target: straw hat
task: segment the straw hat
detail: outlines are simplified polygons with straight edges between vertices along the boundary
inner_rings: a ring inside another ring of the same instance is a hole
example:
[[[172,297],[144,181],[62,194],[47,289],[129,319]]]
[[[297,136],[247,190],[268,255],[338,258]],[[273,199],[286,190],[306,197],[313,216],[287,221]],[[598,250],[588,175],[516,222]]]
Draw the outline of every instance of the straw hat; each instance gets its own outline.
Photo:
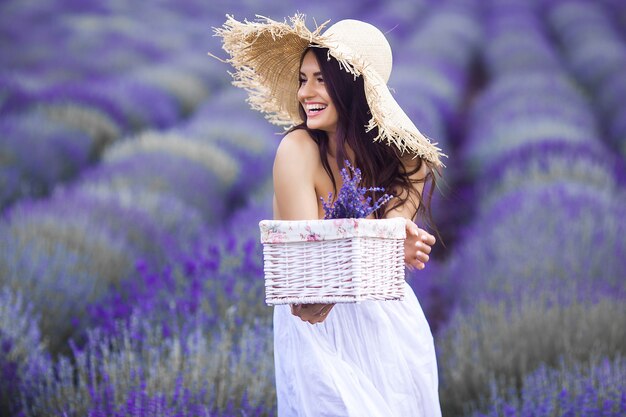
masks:
[[[407,152],[429,161],[436,167],[444,166],[440,160],[441,150],[420,132],[394,99],[386,84],[390,76],[392,65],[392,55],[390,46],[383,33],[371,24],[356,20],[341,20],[322,32],[328,22],[321,24],[313,31],[306,29],[304,15],[298,14],[283,23],[259,16],[255,22],[239,22],[229,15],[223,26],[215,29],[215,35],[223,39],[223,48],[231,57],[223,62],[229,63],[235,68],[233,84],[248,91],[251,108],[264,112],[271,123],[288,127],[302,123],[297,96],[299,85],[299,67],[302,54],[310,46],[328,48],[330,54],[338,61],[341,68],[364,79],[365,93],[372,116],[366,127],[366,132],[378,127],[378,134],[375,139],[397,147],[402,153]]]

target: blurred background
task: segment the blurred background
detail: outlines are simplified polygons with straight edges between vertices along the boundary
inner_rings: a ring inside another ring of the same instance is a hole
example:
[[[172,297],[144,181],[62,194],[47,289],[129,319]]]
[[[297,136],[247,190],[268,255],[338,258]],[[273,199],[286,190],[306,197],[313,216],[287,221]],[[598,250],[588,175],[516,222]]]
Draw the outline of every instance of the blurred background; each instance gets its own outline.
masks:
[[[225,57],[211,28],[221,26],[227,14],[252,20],[257,14],[280,20],[297,12],[306,13],[309,29],[329,19],[356,18],[375,24],[387,35],[395,55],[390,87],[413,122],[449,155],[431,207],[442,239],[426,269],[407,274],[433,329],[440,372],[440,395],[444,416],[626,416],[626,191],[626,4],[620,0],[459,0],[268,2],[257,0],[210,1],[204,0],[154,1],[2,0],[0,12],[0,416],[276,416],[272,349],[271,308],[264,304],[262,262],[257,221],[271,217],[271,165],[281,132],[247,107],[244,93],[230,85],[229,67],[206,54]]]

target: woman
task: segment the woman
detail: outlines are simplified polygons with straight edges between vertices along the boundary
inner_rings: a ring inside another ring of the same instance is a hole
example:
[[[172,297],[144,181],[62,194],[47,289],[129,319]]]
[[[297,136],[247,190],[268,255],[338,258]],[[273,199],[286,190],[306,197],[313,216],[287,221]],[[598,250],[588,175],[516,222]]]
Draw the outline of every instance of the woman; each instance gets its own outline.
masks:
[[[265,112],[277,123],[296,124],[283,138],[277,150],[274,166],[274,218],[282,220],[320,219],[324,217],[321,200],[341,187],[340,169],[346,159],[362,170],[364,186],[380,186],[393,193],[394,199],[374,213],[378,218],[402,217],[406,219],[405,261],[410,267],[424,268],[435,238],[412,223],[417,214],[427,212],[422,196],[425,183],[433,178],[433,171],[441,166],[438,149],[420,134],[391,96],[385,84],[391,70],[391,52],[382,32],[367,23],[351,20],[338,22],[320,35],[321,27],[312,33],[306,30],[301,16],[294,16],[291,26],[266,19],[263,23],[240,23],[231,19],[216,33],[224,38],[224,49],[232,55],[230,61],[237,69],[235,84],[248,89],[252,106]],[[436,362],[432,336],[418,301],[406,283],[404,301],[366,302],[355,304],[320,304],[276,306],[274,312],[274,341],[278,410],[279,416],[439,416]]]

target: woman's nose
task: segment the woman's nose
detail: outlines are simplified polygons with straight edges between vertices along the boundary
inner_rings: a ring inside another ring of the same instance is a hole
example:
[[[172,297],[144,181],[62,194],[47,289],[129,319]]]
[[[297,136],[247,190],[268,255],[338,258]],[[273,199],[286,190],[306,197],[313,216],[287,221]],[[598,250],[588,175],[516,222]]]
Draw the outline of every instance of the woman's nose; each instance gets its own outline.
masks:
[[[298,94],[299,98],[304,99],[309,98],[313,95],[313,91],[309,83],[305,82],[303,82],[300,87],[298,91]]]

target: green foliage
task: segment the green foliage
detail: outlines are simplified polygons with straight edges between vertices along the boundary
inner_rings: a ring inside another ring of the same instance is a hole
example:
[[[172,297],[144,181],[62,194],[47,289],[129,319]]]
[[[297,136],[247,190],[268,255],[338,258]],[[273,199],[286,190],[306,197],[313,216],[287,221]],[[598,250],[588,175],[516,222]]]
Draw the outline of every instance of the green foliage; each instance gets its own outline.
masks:
[[[535,371],[523,378],[521,389],[510,387],[504,391],[495,380],[491,382],[493,402],[486,413],[476,412],[474,417],[525,416],[564,417],[614,417],[623,416],[626,411],[626,388],[624,384],[626,377],[626,361],[619,356],[611,360],[604,358],[594,358],[585,364],[560,362],[556,369],[542,365]]]
[[[524,376],[533,371],[541,364],[555,366],[562,360],[584,363],[594,357],[601,356],[611,357],[626,354],[626,305],[618,301],[605,299],[595,304],[572,304],[568,306],[553,305],[539,300],[526,300],[513,307],[481,303],[472,315],[457,314],[452,319],[448,327],[441,332],[436,342],[441,370],[441,399],[444,415],[453,416],[461,415],[488,405],[494,400],[489,390],[491,382],[496,381],[499,390],[512,385],[520,388]]]
[[[0,224],[0,284],[28,295],[29,300],[41,316],[41,331],[48,340],[51,352],[59,352],[65,348],[67,340],[77,331],[74,319],[84,313],[89,303],[93,302],[122,278],[130,275],[133,269],[133,262],[127,246],[121,240],[112,238],[105,227],[99,227],[80,218],[68,218],[41,216],[29,217],[27,210],[14,216],[11,224]]]
[[[129,326],[120,326],[118,334],[106,337],[97,331],[90,332],[88,344],[84,351],[75,350],[72,360],[63,356],[37,383],[28,388],[32,398],[25,406],[25,417],[60,415],[74,417],[87,415],[89,410],[99,407],[103,409],[122,408],[136,392],[140,392],[152,397],[165,398],[169,409],[181,411],[198,404],[219,413],[230,407],[249,403],[271,411],[275,406],[271,328],[267,319],[238,326],[233,316],[225,320],[214,334],[207,333],[205,327],[198,326],[197,331],[184,336],[177,334],[170,338],[163,338],[162,333],[133,319]]]

